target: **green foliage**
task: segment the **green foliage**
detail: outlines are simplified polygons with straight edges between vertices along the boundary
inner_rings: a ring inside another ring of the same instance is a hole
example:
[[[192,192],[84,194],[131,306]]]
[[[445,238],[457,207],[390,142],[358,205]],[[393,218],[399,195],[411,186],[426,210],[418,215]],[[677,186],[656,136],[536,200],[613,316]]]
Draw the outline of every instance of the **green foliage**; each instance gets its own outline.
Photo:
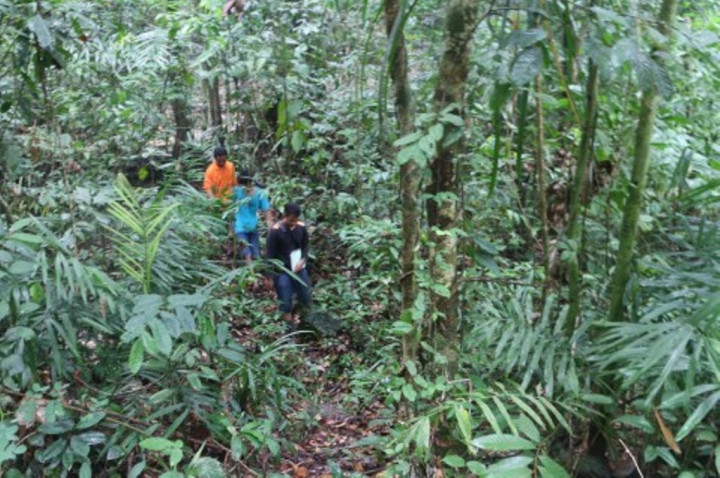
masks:
[[[219,476],[255,472],[262,476],[285,468],[309,434],[331,430],[312,411],[329,394],[348,407],[352,425],[361,428],[375,468],[400,475],[561,477],[581,474],[584,466],[603,469],[624,440],[646,476],[715,476],[719,471],[718,240],[717,55],[720,24],[714,2],[682,2],[673,45],[656,29],[656,2],[617,2],[580,8],[572,2],[497,2],[477,28],[461,117],[448,110],[431,112],[446,11],[434,1],[403,2],[411,88],[417,107],[415,131],[402,137],[395,129],[387,79],[389,49],[381,27],[384,3],[316,0],[247,2],[242,18],[222,15],[222,2],[123,1],[116,5],[78,0],[0,1],[0,431],[0,472],[5,476],[89,476],[93,475]],[[211,150],[222,138],[237,169],[251,169],[266,184],[275,208],[299,200],[310,228],[314,307],[342,322],[341,334],[331,337],[283,336],[271,295],[249,290],[262,266],[235,268],[226,230],[232,213],[197,190]],[[424,188],[438,149],[462,140],[467,147],[457,158],[457,191],[448,193],[462,205],[453,232],[458,238],[459,374],[449,378],[437,373],[448,360],[435,346],[438,318],[430,316],[433,295],[451,296],[428,272],[428,240],[422,216],[416,268],[419,292],[412,310],[399,314],[402,241],[398,169],[411,160],[418,165]],[[617,229],[628,193],[633,132],[643,89],[662,93],[632,278],[624,293],[627,322],[605,323],[605,291],[617,248]],[[592,165],[582,203],[583,236],[569,242],[565,236],[565,204],[577,157],[589,57],[600,69],[598,116],[594,122]],[[538,75],[543,79],[548,190],[536,192],[534,174],[525,162],[536,147],[529,87]],[[548,196],[554,272],[545,278],[536,241],[543,221],[530,205],[538,193]],[[582,313],[576,324],[567,324],[568,285],[562,258],[581,266]],[[357,448],[347,440],[336,455],[319,459],[334,476],[356,472],[348,461]],[[179,159],[170,157],[177,124],[173,104],[183,104],[191,126]],[[596,457],[573,455],[590,438],[605,437],[608,452]],[[222,125],[213,125],[206,110],[212,84],[218,84]],[[411,333],[419,345],[417,356],[402,361],[401,339]],[[551,290],[544,302],[539,291],[547,281]]]
[[[121,175],[117,179],[116,192],[120,197],[120,201],[110,203],[109,212],[128,232],[123,232],[109,228],[119,255],[119,264],[126,273],[141,285],[142,291],[146,294],[150,293],[155,283],[162,274],[157,271],[161,266],[156,265],[160,244],[172,221],[171,213],[179,204],[162,205],[163,196],[159,195],[146,206],[142,206],[142,198],[138,198],[125,177]]]

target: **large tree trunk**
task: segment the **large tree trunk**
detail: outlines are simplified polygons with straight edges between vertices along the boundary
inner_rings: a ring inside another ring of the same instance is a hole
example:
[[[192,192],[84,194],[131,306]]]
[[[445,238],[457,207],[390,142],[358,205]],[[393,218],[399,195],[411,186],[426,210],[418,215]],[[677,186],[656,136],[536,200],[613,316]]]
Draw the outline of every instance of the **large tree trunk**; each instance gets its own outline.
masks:
[[[396,115],[401,135],[406,135],[413,131],[415,115],[412,92],[410,88],[407,69],[408,65],[407,52],[403,28],[405,12],[400,12],[400,0],[385,0],[385,14],[386,30],[390,43],[389,71],[392,80]],[[414,264],[419,232],[419,206],[418,199],[420,176],[417,164],[413,161],[408,161],[401,166],[401,188],[403,244],[401,258],[401,274],[402,308],[404,312],[409,311],[414,305],[416,294],[416,286]],[[418,334],[415,330],[403,338],[403,357],[404,361],[414,358],[416,354]]]
[[[588,63],[588,73],[586,91],[586,103],[584,123],[579,152],[569,202],[569,218],[567,228],[567,239],[573,249],[574,253],[568,265],[569,299],[569,309],[566,329],[568,337],[572,335],[574,331],[576,320],[580,312],[582,288],[582,279],[580,263],[580,241],[582,233],[582,223],[579,218],[582,207],[581,195],[586,186],[587,169],[591,160],[592,152],[592,139],[594,135],[596,113],[597,109],[598,69],[592,58]]]
[[[654,123],[659,101],[659,92],[656,86],[651,86],[642,93],[641,105],[636,132],[635,143],[634,160],[629,194],[625,205],[615,269],[610,284],[610,299],[609,320],[618,321],[622,319],[625,290],[629,279],[637,232],[637,223],[642,207],[642,198],[647,181],[647,175],[649,163],[649,155]],[[663,0],[659,16],[659,31],[664,35],[669,38],[672,32],[671,27],[677,8],[677,0]],[[655,61],[661,61],[661,57],[657,57]]]
[[[434,283],[433,304],[433,316],[439,315],[436,338],[439,350],[447,357],[446,373],[451,377],[456,373],[458,354],[457,292],[457,234],[454,230],[458,213],[458,190],[456,162],[463,145],[462,134],[456,135],[458,129],[464,127],[445,124],[444,139],[455,137],[460,138],[450,145],[441,142],[436,156],[431,165],[432,181],[428,188],[430,198],[427,203],[430,238],[434,248],[431,258],[431,272]],[[440,111],[451,105],[455,105],[449,112],[462,118],[463,112],[464,86],[468,75],[473,33],[477,24],[480,0],[451,0],[448,7],[445,47],[440,66],[440,73],[434,97],[436,111]]]

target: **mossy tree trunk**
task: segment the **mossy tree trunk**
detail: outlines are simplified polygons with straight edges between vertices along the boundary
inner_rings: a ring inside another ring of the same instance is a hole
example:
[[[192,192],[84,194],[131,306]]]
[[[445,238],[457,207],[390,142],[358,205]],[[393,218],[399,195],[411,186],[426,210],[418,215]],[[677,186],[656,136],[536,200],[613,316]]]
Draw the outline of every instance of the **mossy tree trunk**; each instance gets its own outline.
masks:
[[[649,156],[654,124],[660,96],[657,86],[651,85],[643,91],[641,101],[641,108],[636,129],[634,159],[629,194],[625,204],[616,264],[610,283],[610,297],[609,320],[618,321],[622,319],[625,290],[629,279],[636,240],[638,219],[642,208],[642,198],[646,186],[649,163]],[[658,20],[658,29],[665,37],[670,38],[672,31],[671,26],[677,10],[677,0],[663,0]],[[661,61],[661,57],[657,56],[655,61]]]
[[[408,78],[408,64],[407,51],[403,29],[405,12],[401,10],[401,0],[385,0],[385,21],[390,51],[388,68],[392,80],[395,108],[400,134],[405,135],[411,133],[414,127],[415,114],[413,97]],[[402,307],[403,311],[410,311],[414,304],[416,296],[415,264],[415,252],[418,240],[420,215],[418,198],[420,178],[420,172],[415,161],[408,161],[401,166],[402,237],[403,241],[401,256],[401,275]],[[417,333],[413,330],[403,340],[403,360],[415,358],[417,347]]]
[[[206,87],[208,96],[208,100],[211,126],[215,127],[222,127],[223,123],[222,116],[222,111],[220,93],[219,77],[215,76],[214,78],[206,80]]]
[[[191,124],[187,102],[182,98],[178,96],[171,101],[171,107],[175,123],[175,135],[172,153],[173,158],[179,159],[183,151],[183,145],[189,137],[191,129]]]
[[[458,134],[463,125],[445,124],[444,138],[431,165],[432,181],[428,188],[429,198],[427,203],[430,238],[434,249],[431,255],[431,272],[434,283],[432,315],[438,321],[435,337],[438,349],[447,357],[446,374],[453,377],[457,369],[458,349],[457,294],[457,256],[458,238],[455,230],[458,213],[458,199],[457,164],[463,148],[462,133]],[[435,109],[439,112],[451,106],[449,113],[463,117],[464,86],[468,75],[473,35],[477,24],[480,0],[450,0],[448,8],[445,46],[440,65],[440,70],[434,97]],[[456,138],[450,145],[449,138]]]
[[[580,219],[582,206],[581,196],[586,186],[587,169],[592,157],[592,143],[596,122],[598,79],[598,67],[591,58],[588,63],[588,74],[586,88],[586,104],[580,148],[574,174],[572,187],[569,200],[569,216],[567,228],[567,239],[573,249],[574,253],[568,264],[569,302],[569,308],[566,331],[569,337],[573,334],[576,321],[581,309],[582,279],[582,273],[580,263],[580,246],[582,231],[582,223]]]

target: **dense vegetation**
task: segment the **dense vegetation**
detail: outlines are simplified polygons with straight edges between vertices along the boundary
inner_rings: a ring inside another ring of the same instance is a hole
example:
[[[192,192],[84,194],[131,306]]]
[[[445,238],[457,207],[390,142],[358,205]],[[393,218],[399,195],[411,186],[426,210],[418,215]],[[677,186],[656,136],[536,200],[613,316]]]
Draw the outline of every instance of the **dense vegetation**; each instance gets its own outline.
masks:
[[[710,477],[720,474],[720,315],[718,94],[720,90],[720,13],[710,0],[230,0],[0,0],[0,470],[3,476],[251,476]],[[199,188],[214,147],[223,143],[237,168],[254,171],[278,209],[289,200],[301,202],[310,231],[316,321],[289,335],[270,292],[252,286],[266,269],[261,260],[246,268],[227,229],[233,209],[207,197]],[[338,320],[340,331],[322,327]]]

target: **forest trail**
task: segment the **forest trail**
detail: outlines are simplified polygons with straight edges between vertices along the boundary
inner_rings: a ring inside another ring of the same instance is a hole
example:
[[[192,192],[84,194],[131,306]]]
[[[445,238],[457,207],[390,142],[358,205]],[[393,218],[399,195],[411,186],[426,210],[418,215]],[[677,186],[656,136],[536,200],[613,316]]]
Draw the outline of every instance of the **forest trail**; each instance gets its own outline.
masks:
[[[285,417],[291,431],[278,438],[288,440],[281,445],[281,458],[278,465],[268,456],[265,469],[295,478],[345,476],[349,473],[355,473],[361,476],[373,476],[383,469],[376,452],[370,443],[362,443],[374,435],[385,435],[389,433],[389,417],[382,419],[384,407],[379,401],[364,406],[347,399],[352,395],[350,379],[338,359],[343,356],[346,361],[351,356],[350,362],[362,361],[361,356],[354,350],[349,333],[341,333],[335,337],[322,337],[307,331],[302,331],[291,334],[289,339],[297,345],[304,361],[294,375],[306,388],[305,396],[291,404]],[[268,337],[260,338],[250,323],[236,320],[234,334],[240,344],[252,347],[268,341]],[[260,301],[273,298],[268,292],[258,291],[254,293]],[[283,332],[272,334],[272,339],[279,340],[285,336]],[[272,315],[275,311],[268,306],[266,311]]]

